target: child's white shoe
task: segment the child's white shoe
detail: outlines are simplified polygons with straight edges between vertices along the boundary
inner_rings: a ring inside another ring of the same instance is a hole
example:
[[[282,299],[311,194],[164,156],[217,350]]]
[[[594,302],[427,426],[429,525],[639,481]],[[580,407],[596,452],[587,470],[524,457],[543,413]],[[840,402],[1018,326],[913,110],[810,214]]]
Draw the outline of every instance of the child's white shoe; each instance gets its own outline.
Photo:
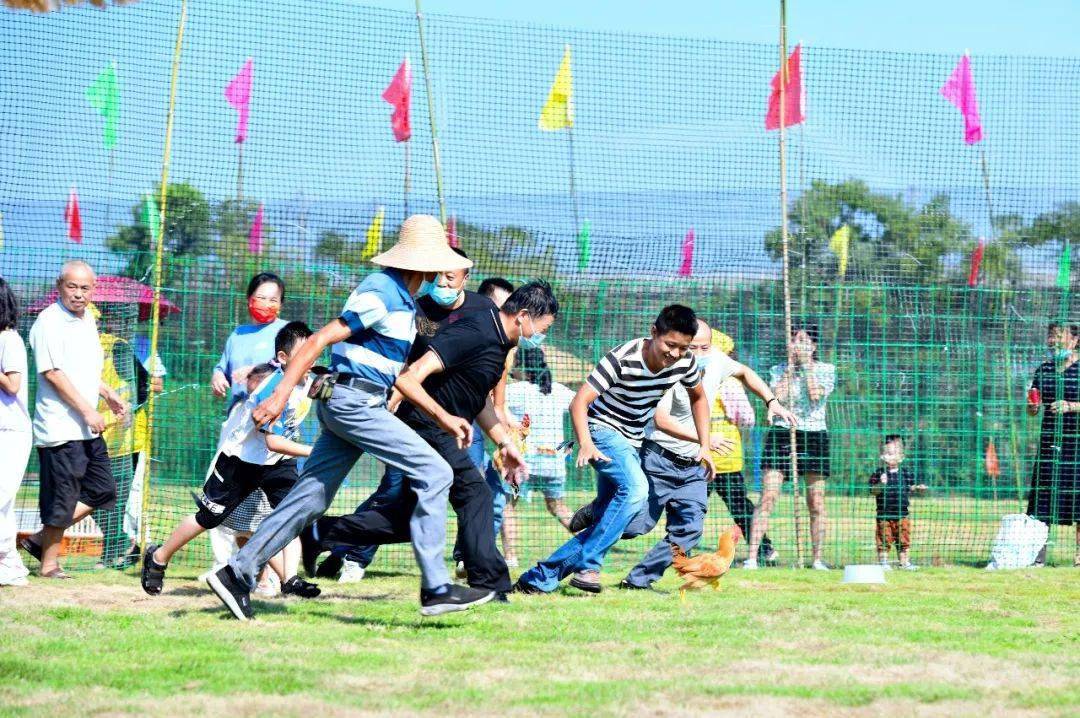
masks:
[[[884,571],[891,571],[892,569],[890,563],[886,560],[884,561],[879,562],[881,567]]]
[[[918,566],[914,565],[915,564],[908,562],[910,563],[901,564],[901,569],[908,571],[917,571],[919,570]]]
[[[818,559],[813,562],[811,567],[813,570],[817,570],[826,571],[831,570],[829,566],[822,560]]]
[[[365,569],[356,562],[345,559],[342,564],[342,567],[338,581],[340,583],[356,583],[361,581],[365,575]]]
[[[757,560],[749,558],[742,563],[742,568],[746,570],[756,570],[759,568]]]

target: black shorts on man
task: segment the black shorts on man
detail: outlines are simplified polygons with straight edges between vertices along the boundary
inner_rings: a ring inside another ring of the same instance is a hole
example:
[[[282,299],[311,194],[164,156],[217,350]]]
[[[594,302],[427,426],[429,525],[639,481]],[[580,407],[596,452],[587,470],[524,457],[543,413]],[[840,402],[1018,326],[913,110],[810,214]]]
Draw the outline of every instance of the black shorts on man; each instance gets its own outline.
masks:
[[[92,439],[68,441],[58,446],[37,447],[40,469],[39,507],[42,523],[47,526],[65,529],[71,525],[76,506],[80,502],[95,509],[110,509],[115,505],[117,489],[110,459],[105,441],[100,436]]]

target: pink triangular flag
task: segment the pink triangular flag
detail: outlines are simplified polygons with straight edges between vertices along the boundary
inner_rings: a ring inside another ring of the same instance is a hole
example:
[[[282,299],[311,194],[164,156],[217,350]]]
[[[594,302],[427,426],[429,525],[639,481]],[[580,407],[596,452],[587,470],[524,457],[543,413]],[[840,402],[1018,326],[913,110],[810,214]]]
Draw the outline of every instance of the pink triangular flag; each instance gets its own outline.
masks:
[[[250,230],[249,235],[248,248],[250,253],[255,254],[261,254],[263,249],[262,237],[263,225],[263,205],[260,203]]]
[[[964,139],[967,144],[973,144],[979,142],[982,138],[982,130],[976,94],[976,90],[971,68],[970,58],[966,53],[960,60],[946,82],[940,89],[941,94],[950,102],[960,110],[964,120]]]
[[[249,57],[243,67],[229,83],[226,88],[224,93],[227,100],[238,112],[235,143],[242,143],[246,140],[249,111],[249,106],[253,81],[253,59]]]
[[[694,229],[690,227],[684,238],[682,245],[682,262],[678,274],[682,277],[688,277],[692,275],[693,269],[693,259],[695,239]]]
[[[391,117],[391,125],[395,140],[399,142],[406,141],[411,138],[411,127],[409,114],[412,78],[408,55],[406,55],[389,85],[382,94],[382,98],[393,106],[394,110]]]
[[[801,45],[796,45],[787,62],[787,82],[785,86],[785,116],[784,123],[785,127],[801,123],[805,121],[804,93],[801,78]],[[769,100],[765,122],[766,130],[774,130],[779,128],[780,100],[780,74],[779,70],[772,79],[771,84],[772,89]]]
[[[451,216],[448,221],[446,228],[449,246],[453,248],[456,248],[460,246],[457,231],[456,220],[456,216],[452,215]]]
[[[76,189],[74,184],[70,190],[68,202],[65,207],[64,216],[65,220],[68,224],[68,237],[76,243],[82,243],[82,224]]]

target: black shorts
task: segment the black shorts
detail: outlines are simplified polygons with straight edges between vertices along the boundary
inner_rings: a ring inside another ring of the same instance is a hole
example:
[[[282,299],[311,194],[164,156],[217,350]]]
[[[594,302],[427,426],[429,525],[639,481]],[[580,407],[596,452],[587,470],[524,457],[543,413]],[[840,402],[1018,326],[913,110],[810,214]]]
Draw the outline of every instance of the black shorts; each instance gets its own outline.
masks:
[[[117,488],[106,444],[100,436],[94,439],[69,441],[55,447],[37,447],[40,469],[39,507],[42,523],[47,526],[65,528],[71,526],[77,503],[81,502],[95,509],[110,509],[115,506]]]
[[[798,469],[800,476],[808,474],[818,474],[825,477],[830,476],[830,442],[828,433],[824,431],[808,431],[796,430]],[[791,472],[790,449],[790,429],[772,426],[766,433],[762,461],[762,470],[777,470],[784,474],[785,480],[789,480]]]
[[[206,530],[220,525],[251,493],[260,488],[264,491],[272,507],[276,507],[294,486],[298,478],[296,459],[288,458],[271,465],[257,465],[243,461],[236,457],[218,454],[205,480],[202,492],[196,498],[196,522]]]

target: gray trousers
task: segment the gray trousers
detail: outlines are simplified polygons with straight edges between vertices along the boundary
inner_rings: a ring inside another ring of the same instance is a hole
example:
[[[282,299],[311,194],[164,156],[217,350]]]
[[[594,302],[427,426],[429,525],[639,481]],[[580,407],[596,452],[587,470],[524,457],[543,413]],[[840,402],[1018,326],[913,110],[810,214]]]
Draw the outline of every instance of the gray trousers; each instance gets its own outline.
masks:
[[[244,547],[228,561],[236,575],[253,590],[262,566],[329,508],[338,489],[357,460],[366,452],[385,464],[402,471],[417,499],[409,524],[414,553],[421,572],[421,587],[431,589],[450,582],[445,560],[448,491],[453,479],[453,471],[426,441],[386,409],[385,397],[356,388],[337,385],[329,402],[318,402],[317,413],[323,429],[295,486],[260,526]]]
[[[631,538],[649,533],[666,511],[667,518],[665,538],[656,543],[626,577],[626,582],[644,588],[658,580],[673,562],[671,548],[673,544],[688,552],[698,543],[702,535],[708,497],[708,484],[706,470],[703,466],[680,467],[666,457],[649,450],[647,443],[641,452],[643,470],[649,481],[650,490],[647,505],[633,517],[622,538]]]

